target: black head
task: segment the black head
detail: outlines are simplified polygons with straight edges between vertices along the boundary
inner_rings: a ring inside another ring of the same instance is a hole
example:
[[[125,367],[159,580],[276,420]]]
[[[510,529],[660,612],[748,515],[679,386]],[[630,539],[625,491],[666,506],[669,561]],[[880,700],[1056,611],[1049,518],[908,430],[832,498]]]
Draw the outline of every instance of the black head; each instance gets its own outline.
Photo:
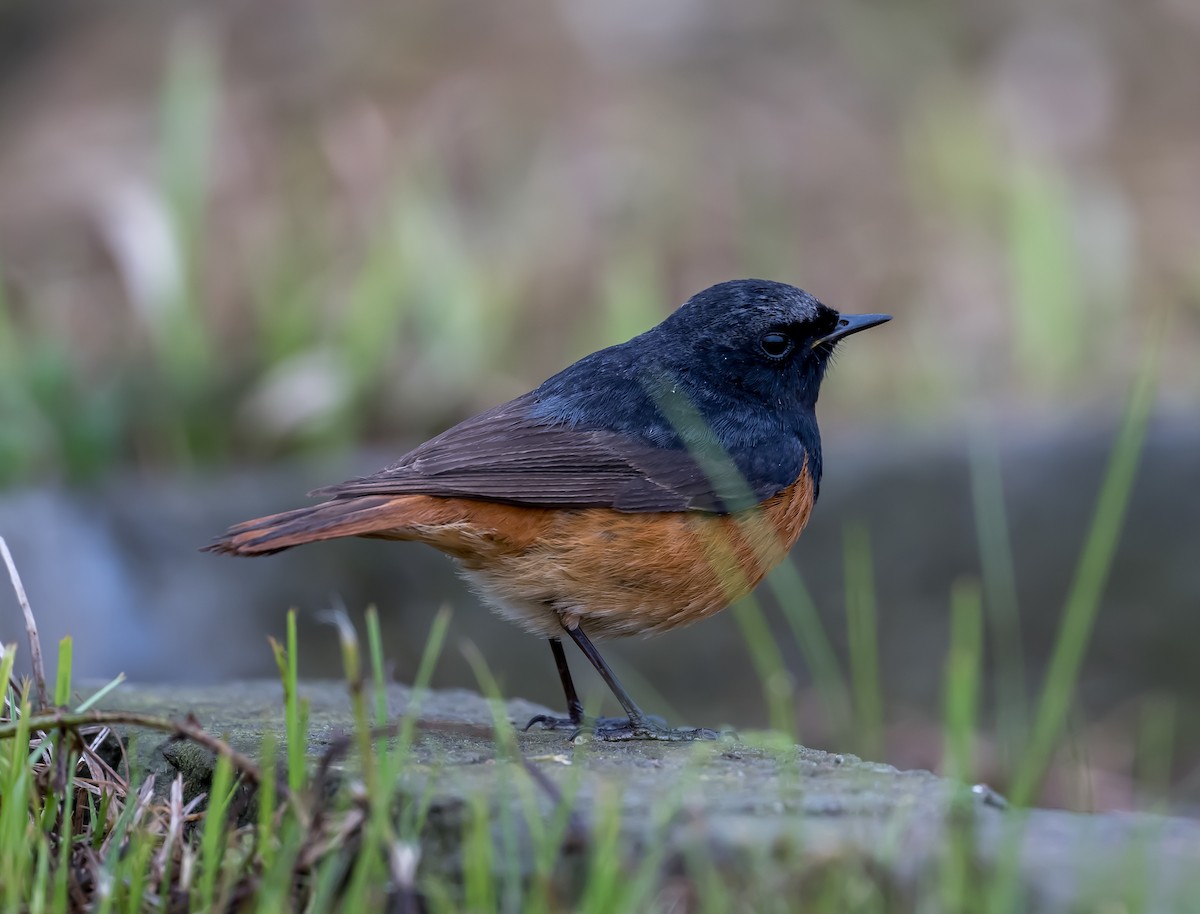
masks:
[[[815,405],[821,381],[837,343],[846,336],[890,320],[883,314],[842,315],[800,288],[767,280],[745,279],[717,284],[695,295],[646,336],[657,337],[675,372],[729,391],[752,396],[767,405],[790,407]]]
[[[522,414],[541,423],[609,431],[664,451],[703,453],[715,458],[729,457],[739,486],[745,484],[759,501],[792,484],[805,467],[818,485],[821,477],[821,448],[814,407],[823,375],[836,345],[845,336],[889,320],[887,315],[841,315],[802,290],[782,283],[759,280],[737,280],[716,285],[697,294],[656,327],[622,344],[593,353],[553,377],[522,399]],[[714,480],[726,473],[709,466],[703,471]],[[729,505],[724,495],[714,500]]]

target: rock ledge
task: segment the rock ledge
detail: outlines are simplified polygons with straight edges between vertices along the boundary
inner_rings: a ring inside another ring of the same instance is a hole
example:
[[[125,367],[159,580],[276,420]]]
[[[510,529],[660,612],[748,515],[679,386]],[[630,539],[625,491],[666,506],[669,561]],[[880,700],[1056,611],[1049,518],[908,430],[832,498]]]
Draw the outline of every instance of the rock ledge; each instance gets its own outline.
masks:
[[[1050,810],[1013,811],[987,790],[971,790],[924,771],[909,771],[796,746],[732,741],[698,744],[568,742],[562,733],[517,733],[517,747],[525,761],[506,756],[493,738],[491,709],[482,696],[463,690],[434,691],[422,696],[412,761],[400,790],[416,797],[432,789],[431,811],[422,838],[422,867],[453,876],[456,870],[464,804],[487,802],[498,843],[505,823],[518,822],[518,847],[529,848],[527,791],[513,789],[518,777],[538,785],[532,793],[548,817],[559,795],[571,797],[578,853],[585,852],[598,820],[619,804],[622,849],[635,861],[648,852],[661,853],[664,878],[680,878],[699,853],[735,884],[743,878],[798,892],[832,874],[864,872],[892,909],[905,910],[935,882],[950,858],[967,859],[972,878],[983,878],[1014,861],[1020,910],[1054,912],[1112,908],[1114,901],[1144,911],[1173,911],[1200,899],[1200,823],[1184,819],[1138,815],[1086,815]],[[266,731],[284,736],[282,689],[277,682],[262,680],[203,686],[126,685],[105,699],[105,708],[178,716],[193,713],[207,729],[253,757]],[[310,704],[309,754],[317,758],[353,727],[349,701],[342,682],[307,682],[300,689]],[[137,764],[166,783],[182,771],[188,792],[204,789],[212,761],[202,752],[163,744],[158,734],[138,738]],[[516,699],[505,706],[510,719],[521,723],[547,709]],[[410,706],[412,691],[394,684],[388,691],[389,708],[398,717]],[[534,861],[522,858],[521,866],[531,872]]]

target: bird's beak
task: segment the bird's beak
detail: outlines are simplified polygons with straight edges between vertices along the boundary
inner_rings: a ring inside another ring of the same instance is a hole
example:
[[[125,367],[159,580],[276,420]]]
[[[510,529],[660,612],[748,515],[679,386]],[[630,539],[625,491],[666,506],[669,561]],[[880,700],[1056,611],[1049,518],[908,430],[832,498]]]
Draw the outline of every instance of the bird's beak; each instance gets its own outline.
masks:
[[[832,332],[812,342],[813,348],[826,343],[833,343],[854,333],[873,327],[891,320],[891,315],[883,314],[841,314],[836,327]]]

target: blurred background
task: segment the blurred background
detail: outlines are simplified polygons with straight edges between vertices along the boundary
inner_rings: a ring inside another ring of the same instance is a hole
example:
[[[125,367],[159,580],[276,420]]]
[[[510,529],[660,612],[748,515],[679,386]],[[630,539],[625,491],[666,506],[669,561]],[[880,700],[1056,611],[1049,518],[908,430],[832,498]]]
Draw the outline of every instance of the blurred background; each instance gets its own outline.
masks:
[[[522,392],[581,355],[644,330],[693,293],[719,280],[754,275],[799,284],[842,311],[890,311],[897,320],[847,344],[825,386],[820,410],[827,464],[821,502],[795,558],[754,606],[653,641],[613,644],[606,653],[645,705],[692,724],[762,727],[782,706],[807,744],[928,768],[941,765],[951,593],[983,593],[985,660],[973,775],[1003,789],[1022,753],[1137,366],[1152,361],[1153,409],[1116,551],[1093,576],[1100,598],[1062,748],[1042,791],[1044,801],[1084,809],[1141,807],[1168,794],[1186,812],[1200,799],[1200,133],[1200,6],[1190,0],[1051,2],[676,0],[654,3],[312,0],[8,0],[0,9],[0,517],[47,640],[73,632],[78,673],[167,681],[272,674],[265,634],[280,634],[288,606],[301,610],[302,674],[338,675],[336,636],[316,615],[340,600],[354,616],[376,603],[397,680],[410,681],[436,607],[456,608],[438,685],[475,684],[457,645],[479,642],[506,691],[557,706],[561,699],[548,650],[479,609],[441,556],[420,546],[344,542],[247,563],[195,552],[230,522],[300,504],[306,489],[373,469],[456,420]],[[0,635],[9,643],[22,635],[15,601],[0,587]],[[843,707],[814,685],[813,663],[854,695]],[[761,631],[769,632],[785,673],[765,670]]]

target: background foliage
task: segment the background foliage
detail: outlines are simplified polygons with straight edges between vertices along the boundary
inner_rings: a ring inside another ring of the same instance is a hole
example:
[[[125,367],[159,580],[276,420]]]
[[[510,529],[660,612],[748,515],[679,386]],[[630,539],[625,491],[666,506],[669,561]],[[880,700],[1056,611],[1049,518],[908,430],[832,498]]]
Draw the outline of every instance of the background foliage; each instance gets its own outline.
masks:
[[[1200,120],[1189,89],[1200,76],[1193,51],[1200,21],[1186,2],[1132,11],[1121,5],[939,3],[712,4],[683,0],[655,8],[563,0],[499,10],[471,0],[386,7],[359,1],[286,5],[50,2],[6,4],[1,13],[0,201],[0,479],[92,478],[117,466],[210,462],[421,436],[474,409],[520,391],[585,352],[642,330],[700,287],[736,275],[758,275],[799,283],[840,309],[897,313],[889,333],[856,340],[856,363],[826,393],[840,415],[943,422],[948,416],[1106,408],[1125,391],[1149,318],[1165,308],[1181,312],[1162,362],[1166,392],[1194,402],[1200,383],[1194,351],[1200,331],[1200,187],[1194,167]]]

